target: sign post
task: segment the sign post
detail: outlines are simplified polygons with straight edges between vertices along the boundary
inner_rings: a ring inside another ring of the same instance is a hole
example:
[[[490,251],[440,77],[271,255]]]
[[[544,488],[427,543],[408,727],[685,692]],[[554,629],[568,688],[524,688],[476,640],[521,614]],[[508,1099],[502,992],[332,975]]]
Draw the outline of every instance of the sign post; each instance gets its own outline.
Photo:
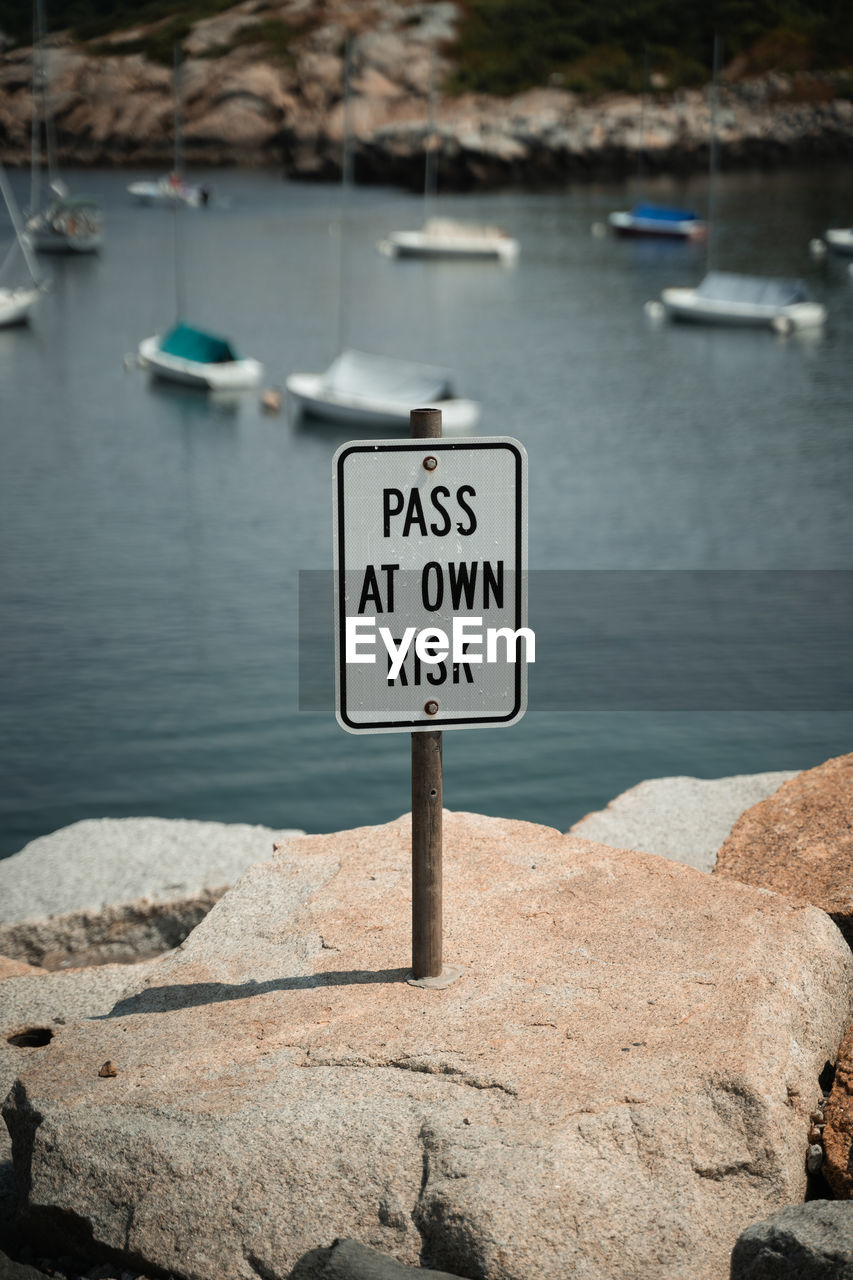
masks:
[[[443,851],[442,798],[442,731],[411,733],[412,835],[412,975],[415,980],[438,978],[442,973],[442,855]],[[441,438],[442,416],[438,409],[414,409],[410,415],[410,434],[413,439]]]
[[[339,724],[351,733],[411,733],[412,798],[412,983],[444,987],[460,972],[442,967],[442,730],[515,724],[526,710],[526,664],[535,660],[535,638],[527,626],[526,569],[526,454],[519,442],[509,437],[443,438],[440,409],[411,410],[409,440],[354,441],[339,447],[334,457],[336,713]]]

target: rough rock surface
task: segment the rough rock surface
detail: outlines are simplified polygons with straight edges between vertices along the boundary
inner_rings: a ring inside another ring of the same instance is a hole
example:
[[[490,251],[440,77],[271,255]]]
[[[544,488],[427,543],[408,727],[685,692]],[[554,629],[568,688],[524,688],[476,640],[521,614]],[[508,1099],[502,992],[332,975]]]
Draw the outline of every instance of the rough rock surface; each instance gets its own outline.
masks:
[[[274,841],[299,832],[279,832],[260,826],[152,818],[85,820],[34,840],[18,853],[0,862],[0,952],[11,958],[51,968],[123,960],[154,954],[178,945],[217,900],[251,863],[268,858]]]
[[[715,864],[718,848],[728,835],[735,820],[748,808],[775,792],[782,783],[796,776],[795,772],[768,772],[707,780],[681,776],[660,778],[643,781],[612,800],[605,809],[588,814],[570,828],[572,834],[620,848],[652,852],[709,872]]]
[[[334,1242],[332,1248],[312,1251],[297,1263],[290,1280],[419,1280],[459,1280],[449,1273],[415,1267],[410,1267],[364,1246],[355,1240],[343,1239]]]
[[[430,135],[440,140],[440,183],[443,189],[518,183],[564,183],[568,178],[612,172],[634,173],[641,138],[647,170],[706,167],[710,132],[710,89],[661,94],[643,104],[638,95],[615,94],[591,103],[557,87],[541,87],[508,99],[473,94],[440,102],[430,111],[430,81],[439,86],[452,68],[446,51],[459,19],[459,6],[446,0],[425,3],[402,0],[246,0],[225,12],[196,22],[185,39],[182,77],[185,153],[190,164],[282,165],[293,177],[329,179],[340,174],[344,108],[344,38],[351,30],[350,131],[355,179],[423,188],[425,143]],[[62,162],[170,166],[173,158],[171,69],[146,61],[133,43],[157,33],[154,24],[75,48],[67,35],[51,36],[47,50],[47,76]],[[848,155],[853,133],[853,105],[840,78],[774,75],[720,86],[717,134],[721,159],[727,166]],[[0,56],[0,154],[5,163],[30,164],[31,53],[13,48]]]
[[[833,759],[800,774],[782,786],[774,795],[753,807],[738,820],[719,852],[715,869],[717,874],[813,903],[828,913],[853,947],[853,753]]]
[[[616,850],[525,823],[448,813],[445,818],[445,959],[466,972],[442,991],[407,984],[410,949],[410,834],[408,817],[385,826],[290,840],[269,863],[254,865],[138,993],[119,1000],[108,1017],[60,1029],[45,1051],[28,1059],[4,1107],[31,1228],[44,1237],[57,1222],[79,1225],[81,1246],[203,1280],[282,1280],[305,1253],[347,1236],[400,1261],[490,1280],[572,1275],[575,1280],[722,1280],[734,1242],[746,1225],[803,1196],[808,1118],[820,1072],[852,1018],[853,956],[823,912],[651,855]],[[108,1059],[118,1073],[98,1075]]]
[[[740,1237],[733,1251],[731,1263],[731,1280],[853,1280],[853,1206],[839,1202],[815,1200],[785,1208],[771,1217],[748,1228]]]
[[[4,955],[0,955],[0,981],[8,978],[47,972],[37,967],[18,960],[13,959]]]
[[[847,1030],[839,1048],[832,1087],[825,1109],[826,1126],[823,1135],[825,1157],[823,1169],[824,1176],[837,1197],[848,1200],[853,1198],[853,1025]],[[849,1211],[853,1216],[853,1206]]]
[[[55,973],[29,968],[28,972],[8,977],[0,985],[0,1099],[5,1098],[20,1071],[30,1060],[48,1052],[52,1038],[61,1027],[83,1019],[106,1015],[117,1000],[139,987],[146,977],[155,971],[159,960],[152,960],[135,966],[113,965]],[[12,1229],[14,1201],[14,1181],[12,1177],[11,1146],[5,1126],[0,1126],[0,1247],[4,1244]],[[15,1038],[37,1042],[29,1044],[13,1044]],[[27,1034],[41,1031],[42,1035]]]

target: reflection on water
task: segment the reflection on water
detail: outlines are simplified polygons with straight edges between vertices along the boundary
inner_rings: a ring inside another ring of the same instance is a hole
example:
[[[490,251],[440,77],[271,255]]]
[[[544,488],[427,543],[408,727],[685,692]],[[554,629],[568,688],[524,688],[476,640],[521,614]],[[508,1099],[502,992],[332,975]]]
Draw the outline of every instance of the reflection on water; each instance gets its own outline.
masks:
[[[106,243],[100,258],[51,262],[55,288],[39,305],[29,330],[0,330],[0,540],[0,706],[0,852],[8,854],[39,833],[89,815],[159,814],[329,829],[392,818],[409,807],[407,738],[351,738],[326,715],[297,711],[298,572],[331,563],[331,457],[350,429],[262,411],[257,390],[223,398],[156,381],[123,363],[141,339],[172,322],[175,291],[170,218],[128,202],[124,174],[92,173],[87,185],[106,210]],[[326,368],[343,345],[452,368],[458,393],[482,402],[481,434],[518,436],[530,454],[530,567],[548,570],[849,570],[853,529],[850,412],[853,289],[841,263],[810,259],[808,240],[848,216],[848,174],[831,170],[819,174],[725,175],[713,259],[720,269],[804,277],[830,313],[824,337],[651,324],[642,308],[667,285],[696,283],[706,269],[702,247],[597,239],[589,228],[634,198],[633,188],[597,184],[548,195],[442,196],[442,213],[500,224],[522,244],[516,267],[388,260],[374,246],[389,228],[421,224],[420,200],[381,189],[353,191],[339,239],[340,192],[334,187],[292,186],[267,173],[198,175],[217,189],[211,208],[187,211],[182,233],[188,313],[265,363],[265,386],[282,386],[289,372]],[[667,773],[720,774],[811,765],[852,745],[850,713],[797,711],[533,712],[515,729],[445,735],[447,806],[527,818],[563,827],[643,777]],[[647,197],[704,208],[704,182],[649,183]],[[564,673],[583,668],[590,654],[557,635],[548,660]]]

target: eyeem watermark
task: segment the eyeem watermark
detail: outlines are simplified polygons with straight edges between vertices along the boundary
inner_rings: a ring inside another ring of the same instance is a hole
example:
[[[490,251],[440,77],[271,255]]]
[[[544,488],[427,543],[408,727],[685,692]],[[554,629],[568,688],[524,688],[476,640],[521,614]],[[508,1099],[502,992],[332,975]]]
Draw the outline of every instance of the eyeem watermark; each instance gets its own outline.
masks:
[[[388,660],[387,681],[392,684],[400,676],[405,660],[413,645],[416,658],[426,666],[439,666],[449,660],[462,667],[485,662],[491,664],[502,662],[516,663],[519,640],[524,640],[524,660],[528,663],[535,663],[535,634],[531,628],[488,627],[483,630],[483,617],[453,617],[451,624],[451,633],[436,627],[418,629],[412,626],[404,628],[402,636],[396,638],[390,628],[376,625],[375,618],[360,616],[347,616],[345,622],[345,663],[350,664],[376,664],[378,651],[377,636],[384,646]],[[503,644],[502,654],[499,649],[501,640]]]

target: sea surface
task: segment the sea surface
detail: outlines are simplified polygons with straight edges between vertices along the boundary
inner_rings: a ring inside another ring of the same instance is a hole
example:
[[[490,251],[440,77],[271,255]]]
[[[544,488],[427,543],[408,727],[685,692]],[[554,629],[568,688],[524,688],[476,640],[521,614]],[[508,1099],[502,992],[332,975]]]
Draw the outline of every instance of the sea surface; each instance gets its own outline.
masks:
[[[42,260],[53,281],[29,328],[0,331],[0,857],[36,837],[83,817],[155,815],[331,830],[390,820],[410,808],[408,735],[354,737],[339,729],[331,714],[298,710],[298,575],[331,566],[331,457],[351,431],[264,414],[254,391],[224,401],[150,381],[129,359],[142,338],[171,324],[180,305],[187,320],[225,334],[265,364],[264,386],[280,388],[289,372],[323,369],[343,345],[451,366],[460,392],[483,403],[479,434],[517,436],[529,454],[531,568],[547,570],[849,570],[853,566],[853,285],[843,261],[813,262],[807,245],[824,227],[851,223],[853,184],[849,169],[723,175],[716,190],[712,264],[718,268],[804,277],[830,311],[823,336],[784,340],[768,333],[655,325],[643,310],[665,285],[698,282],[705,265],[705,249],[615,241],[591,228],[639,194],[635,184],[571,186],[559,193],[439,196],[433,211],[497,222],[522,243],[517,265],[396,262],[380,256],[375,244],[389,229],[420,226],[423,202],[399,191],[288,184],[274,174],[225,171],[195,175],[214,189],[211,206],[181,214],[134,206],[124,188],[139,172],[71,172],[72,190],[99,196],[105,209],[106,243],[99,257]],[[746,708],[660,710],[550,710],[541,689],[534,708],[517,727],[445,733],[445,806],[566,827],[642,779],[678,773],[704,777],[811,766],[853,748],[853,713],[846,707]],[[706,182],[647,183],[641,195],[706,207]],[[27,180],[12,175],[22,200]]]

